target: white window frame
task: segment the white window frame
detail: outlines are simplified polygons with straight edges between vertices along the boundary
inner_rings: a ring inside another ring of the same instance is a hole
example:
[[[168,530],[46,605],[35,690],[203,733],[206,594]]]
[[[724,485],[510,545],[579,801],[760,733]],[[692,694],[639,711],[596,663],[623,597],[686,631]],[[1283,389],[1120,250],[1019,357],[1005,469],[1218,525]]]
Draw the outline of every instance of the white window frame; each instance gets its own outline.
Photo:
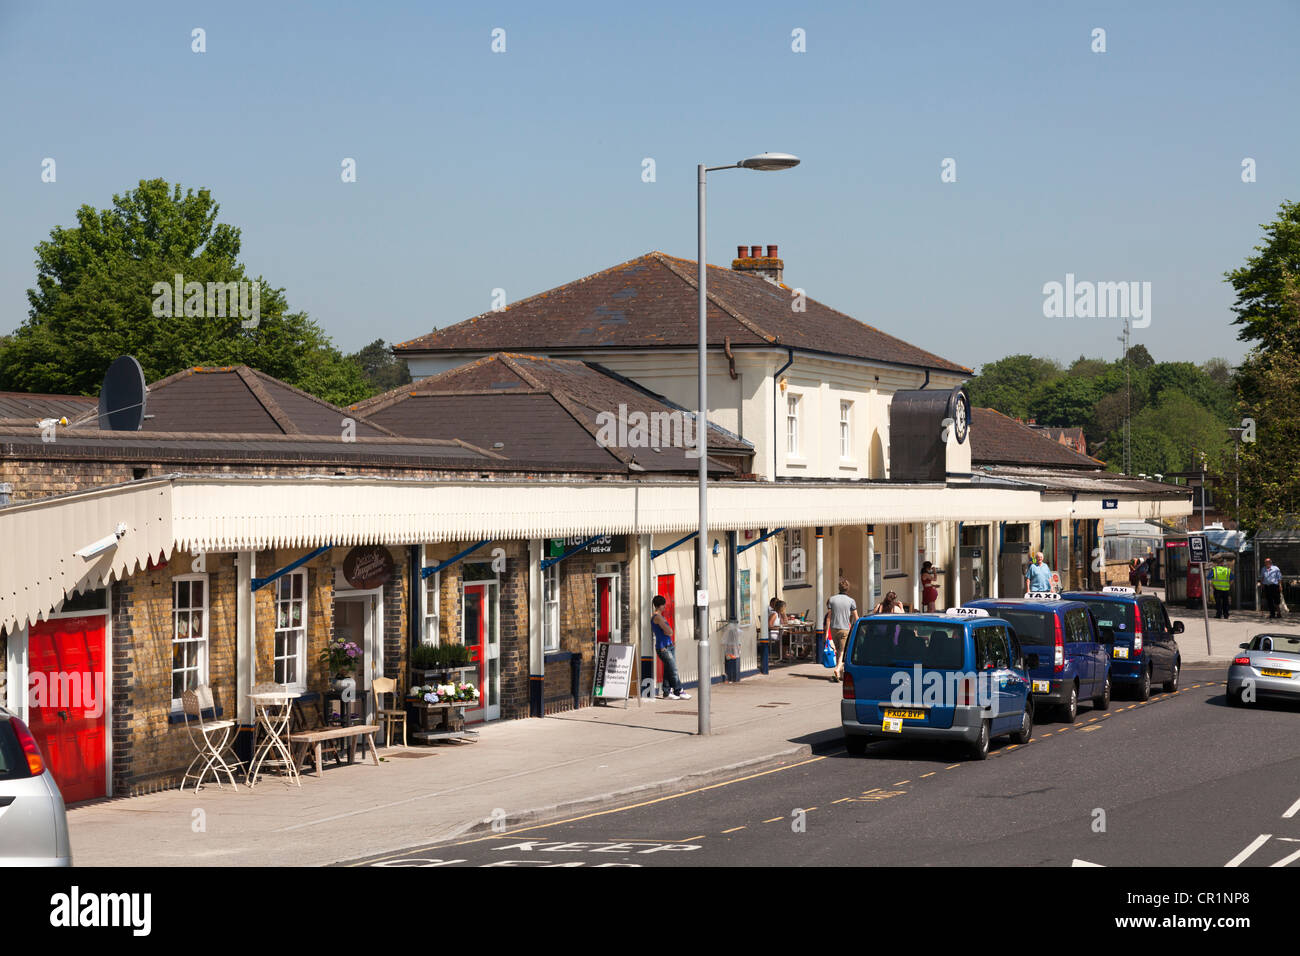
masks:
[[[802,585],[807,583],[807,552],[803,544],[803,529],[789,529],[782,533],[783,546],[782,557],[783,586]],[[802,574],[796,575],[791,572],[791,552],[793,548],[799,548],[804,550],[804,568]]]
[[[275,680],[279,662],[289,660],[289,655],[279,655],[277,646],[280,633],[299,632],[295,655],[298,675],[298,679],[293,681],[276,681],[284,684],[291,689],[302,692],[306,691],[307,671],[308,616],[309,600],[307,571],[303,569],[287,573],[275,582],[274,609],[274,621],[272,652],[272,675]],[[291,608],[296,601],[301,601],[301,620],[298,625],[282,628],[278,626],[281,606],[286,604]],[[283,598],[280,593],[286,582],[290,582],[297,577],[302,581],[302,598]]]
[[[440,645],[441,573],[439,570],[421,581],[424,589],[423,600],[423,627],[421,633],[421,642],[426,645],[435,646]]]
[[[901,554],[901,527],[896,524],[885,526],[884,549],[882,568],[884,573],[895,573],[902,571]]]
[[[787,431],[787,458],[800,458],[800,410],[802,403],[800,394],[791,391],[787,393],[787,411],[786,415]]]
[[[846,399],[839,399],[840,414],[839,425],[840,449],[840,456],[842,460],[853,460],[852,423],[852,417],[854,401]]]
[[[560,650],[560,615],[559,611],[560,593],[560,563],[556,562],[541,570],[542,582],[542,631],[544,652],[556,652]]]
[[[199,645],[198,661],[195,668],[182,668],[187,672],[193,669],[196,673],[196,684],[210,684],[210,643],[209,622],[210,590],[209,573],[188,573],[174,576],[172,580],[172,645],[195,643]],[[203,602],[201,608],[201,618],[202,638],[199,642],[190,637],[180,640],[177,635],[177,627],[180,613],[186,613],[192,635],[192,625],[195,609],[193,605],[181,611],[177,606],[177,583],[199,581],[203,583]],[[180,710],[182,706],[181,697],[172,698],[171,704],[172,710]],[[174,666],[170,669],[172,686],[174,690],[176,670]]]

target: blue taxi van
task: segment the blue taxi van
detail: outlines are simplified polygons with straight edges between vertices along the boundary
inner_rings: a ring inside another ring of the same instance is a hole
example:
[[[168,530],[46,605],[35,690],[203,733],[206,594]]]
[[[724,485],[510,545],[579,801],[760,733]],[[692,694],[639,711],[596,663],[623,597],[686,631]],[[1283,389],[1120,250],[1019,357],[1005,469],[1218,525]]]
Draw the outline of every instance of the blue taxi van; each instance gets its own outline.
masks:
[[[846,644],[841,713],[845,747],[851,755],[863,755],[872,739],[923,739],[956,741],[965,745],[974,759],[986,758],[991,739],[1008,734],[1016,744],[1029,741],[1032,731],[1029,670],[1038,665],[1037,655],[1024,655],[1014,631],[1008,622],[981,610],[957,608],[942,614],[877,614],[858,619]]]
[[[1181,667],[1181,656],[1175,635],[1184,633],[1183,621],[1171,621],[1164,603],[1153,594],[1137,594],[1133,587],[1107,586],[1100,591],[1065,592],[1061,597],[1085,603],[1094,615],[1099,631],[1110,646],[1112,679],[1116,687],[1131,690],[1138,700],[1146,701],[1150,696],[1153,683],[1161,683],[1165,691],[1172,693],[1178,690]]]
[[[1108,709],[1111,698],[1111,662],[1109,650],[1086,603],[1069,599],[1055,592],[1032,592],[1024,598],[992,598],[969,601],[966,607],[986,609],[989,614],[1007,620],[1015,630],[1025,650],[1037,654],[1041,663],[1031,673],[1033,699],[1036,708],[1043,705],[1054,708],[1062,722],[1075,723],[1080,699],[1091,699],[1095,709]]]

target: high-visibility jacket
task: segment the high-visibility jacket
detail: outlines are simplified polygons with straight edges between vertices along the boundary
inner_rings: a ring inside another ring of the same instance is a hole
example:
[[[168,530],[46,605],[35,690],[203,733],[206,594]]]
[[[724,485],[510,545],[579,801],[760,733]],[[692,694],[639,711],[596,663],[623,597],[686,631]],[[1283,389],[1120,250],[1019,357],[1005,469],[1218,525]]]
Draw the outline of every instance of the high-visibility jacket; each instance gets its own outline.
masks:
[[[1215,590],[1224,591],[1229,590],[1231,572],[1228,567],[1222,565],[1218,565],[1212,568],[1212,585]]]

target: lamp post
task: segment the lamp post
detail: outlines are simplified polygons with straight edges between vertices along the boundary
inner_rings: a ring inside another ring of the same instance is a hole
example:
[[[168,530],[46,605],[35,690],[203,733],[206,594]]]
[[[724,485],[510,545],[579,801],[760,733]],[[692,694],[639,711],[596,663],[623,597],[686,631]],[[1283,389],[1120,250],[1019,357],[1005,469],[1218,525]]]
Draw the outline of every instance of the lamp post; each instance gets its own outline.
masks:
[[[735,168],[774,171],[792,168],[801,161],[793,155],[781,153],[764,153],[729,165],[709,167],[699,163],[697,170],[698,284],[698,413],[696,423],[696,448],[699,458],[699,526],[696,544],[695,601],[698,686],[698,734],[707,735],[711,732],[710,723],[711,657],[709,637],[707,485],[707,353],[706,174],[712,171]]]

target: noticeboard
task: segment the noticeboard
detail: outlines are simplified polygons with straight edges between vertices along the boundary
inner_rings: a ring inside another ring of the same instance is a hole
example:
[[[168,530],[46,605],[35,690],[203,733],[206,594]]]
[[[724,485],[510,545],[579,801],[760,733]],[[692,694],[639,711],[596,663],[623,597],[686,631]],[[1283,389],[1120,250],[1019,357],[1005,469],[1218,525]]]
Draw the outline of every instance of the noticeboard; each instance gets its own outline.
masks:
[[[593,699],[606,699],[625,700],[629,697],[636,647],[632,644],[622,644],[610,642],[600,642],[596,646],[595,668],[592,695]]]

